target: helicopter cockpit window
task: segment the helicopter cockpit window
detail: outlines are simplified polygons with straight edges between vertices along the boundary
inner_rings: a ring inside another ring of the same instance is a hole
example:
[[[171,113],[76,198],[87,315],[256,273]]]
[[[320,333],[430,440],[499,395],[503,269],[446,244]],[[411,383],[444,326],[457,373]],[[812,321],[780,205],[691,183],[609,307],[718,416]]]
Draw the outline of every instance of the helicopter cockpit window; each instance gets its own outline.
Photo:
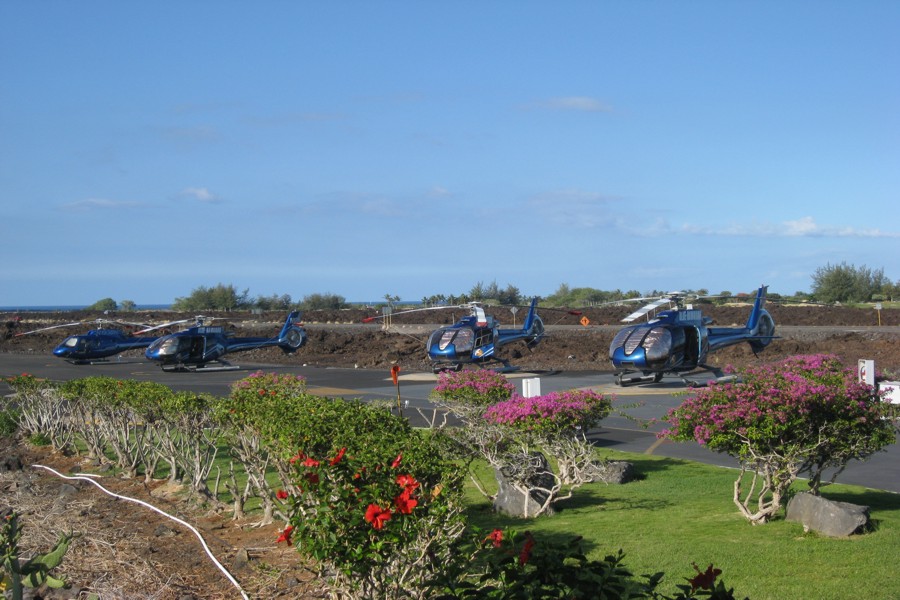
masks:
[[[161,338],[150,345],[150,351],[157,351],[161,355],[173,355],[177,353],[182,345],[181,340],[186,338],[172,337],[167,337]]]
[[[442,351],[452,344],[455,348],[456,352],[464,352],[473,349],[473,331],[467,328],[461,329],[451,329],[438,330],[433,334],[428,347],[432,347],[436,341],[439,349]]]
[[[71,336],[66,338],[62,344],[64,346],[69,348],[73,348],[78,345],[79,339],[77,336]]]
[[[648,333],[641,344],[645,350],[646,358],[649,363],[666,359],[671,351],[672,345],[672,336],[668,328],[654,327]]]

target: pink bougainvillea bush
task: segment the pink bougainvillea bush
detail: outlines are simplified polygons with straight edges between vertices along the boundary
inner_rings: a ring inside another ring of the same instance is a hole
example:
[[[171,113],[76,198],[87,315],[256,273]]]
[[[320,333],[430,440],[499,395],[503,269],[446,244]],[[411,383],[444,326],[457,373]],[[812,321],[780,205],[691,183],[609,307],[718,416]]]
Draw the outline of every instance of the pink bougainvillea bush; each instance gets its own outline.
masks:
[[[835,468],[837,476],[851,459],[862,460],[895,441],[894,406],[884,402],[875,389],[857,380],[855,369],[845,367],[836,356],[820,354],[791,357],[775,363],[745,369],[737,382],[714,384],[700,390],[666,416],[671,427],[659,435],[677,441],[695,441],[717,452],[723,452],[738,459],[742,467],[734,488],[734,500],[743,514],[753,523],[765,523],[779,510],[785,492],[801,473],[808,473],[812,493],[819,493],[824,469]],[[752,477],[749,490],[743,495],[742,486],[747,473]]]

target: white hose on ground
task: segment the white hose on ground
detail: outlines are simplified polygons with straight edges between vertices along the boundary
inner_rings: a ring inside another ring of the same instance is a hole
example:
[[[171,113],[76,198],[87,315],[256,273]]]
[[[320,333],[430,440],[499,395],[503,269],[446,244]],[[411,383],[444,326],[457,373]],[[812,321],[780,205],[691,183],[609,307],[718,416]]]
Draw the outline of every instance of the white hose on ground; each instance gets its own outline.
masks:
[[[35,468],[40,468],[49,471],[62,479],[87,481],[95,486],[105,493],[113,497],[138,504],[146,507],[170,519],[179,523],[192,531],[199,540],[206,553],[217,567],[237,589],[245,600],[249,600],[249,596],[245,593],[237,581],[215,557],[200,533],[194,526],[179,518],[169,514],[154,506],[142,500],[117,494],[106,489],[92,478],[97,476],[86,474],[79,474],[72,476],[66,476],[49,467],[41,465],[31,465]]]

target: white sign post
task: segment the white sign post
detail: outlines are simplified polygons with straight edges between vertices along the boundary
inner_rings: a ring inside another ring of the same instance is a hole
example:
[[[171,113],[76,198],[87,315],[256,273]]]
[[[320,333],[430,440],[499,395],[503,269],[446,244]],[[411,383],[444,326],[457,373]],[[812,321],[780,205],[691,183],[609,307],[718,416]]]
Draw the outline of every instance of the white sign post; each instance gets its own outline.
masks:
[[[528,398],[539,396],[541,395],[540,382],[540,378],[527,378],[522,380],[523,386],[523,397]]]
[[[875,386],[875,367],[874,360],[866,359],[858,359],[858,378],[859,382],[867,384],[871,386]]]

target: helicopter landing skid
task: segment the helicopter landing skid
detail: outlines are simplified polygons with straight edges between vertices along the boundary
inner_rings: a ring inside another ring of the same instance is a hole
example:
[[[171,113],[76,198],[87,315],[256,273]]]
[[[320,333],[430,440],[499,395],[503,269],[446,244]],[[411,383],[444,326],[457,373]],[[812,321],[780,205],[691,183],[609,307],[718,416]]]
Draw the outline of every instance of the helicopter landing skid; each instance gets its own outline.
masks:
[[[617,373],[615,376],[615,384],[622,387],[644,383],[657,383],[662,380],[663,374],[661,373],[655,373],[648,375],[643,374],[626,377],[627,373]]]
[[[521,370],[521,367],[517,366],[511,365],[509,361],[494,356],[490,358],[490,360],[502,363],[502,367],[491,368],[490,370],[500,374],[511,373]],[[488,369],[485,363],[478,363],[478,366],[483,369]]]
[[[224,361],[220,361],[216,366],[206,366],[210,363],[206,363],[202,365],[187,365],[183,364],[163,366],[161,367],[163,371],[170,372],[214,372],[239,370],[241,367],[237,365],[233,365]]]
[[[727,375],[719,368],[706,365],[699,365],[704,370],[701,372],[709,372],[713,374],[713,379],[701,382],[688,379],[682,376],[681,379],[686,385],[692,388],[705,387],[712,383],[731,383],[735,382],[739,379],[737,375]]]

